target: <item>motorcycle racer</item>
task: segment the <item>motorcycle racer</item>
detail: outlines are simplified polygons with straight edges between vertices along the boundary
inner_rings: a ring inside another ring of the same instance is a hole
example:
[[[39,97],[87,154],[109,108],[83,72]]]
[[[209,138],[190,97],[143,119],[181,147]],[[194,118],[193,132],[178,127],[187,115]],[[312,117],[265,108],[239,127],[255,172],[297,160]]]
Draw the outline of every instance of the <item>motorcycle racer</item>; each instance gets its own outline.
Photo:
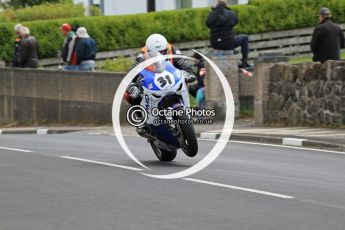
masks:
[[[168,43],[167,39],[163,35],[159,34],[152,34],[147,38],[145,46],[141,48],[141,53],[137,57],[132,67],[133,68],[142,62],[149,58],[149,52],[158,52],[163,55],[168,55],[181,54],[181,52],[175,50],[172,44]],[[138,76],[133,79],[132,84],[128,88],[125,94],[126,101],[132,105],[137,105],[140,100],[140,94],[136,85],[140,80]],[[188,73],[190,80],[195,79],[193,68],[187,63],[185,59],[181,58],[175,58],[171,57],[168,59],[173,65],[173,66]]]

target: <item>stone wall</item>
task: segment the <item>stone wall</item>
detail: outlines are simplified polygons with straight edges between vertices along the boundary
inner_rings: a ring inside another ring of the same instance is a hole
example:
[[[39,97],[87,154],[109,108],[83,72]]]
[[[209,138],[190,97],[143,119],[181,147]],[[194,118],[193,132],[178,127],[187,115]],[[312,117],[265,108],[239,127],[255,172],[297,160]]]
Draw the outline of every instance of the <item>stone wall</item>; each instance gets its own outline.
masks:
[[[264,123],[269,124],[280,124],[294,126],[341,126],[345,124],[345,61],[329,61],[323,64],[317,63],[306,63],[298,65],[291,65],[284,63],[275,64],[269,68],[268,75],[267,104],[264,109]]]
[[[112,121],[111,112],[113,100],[116,90],[124,75],[120,73],[74,72],[44,70],[22,69],[0,68],[0,125],[9,124],[43,124],[47,123],[52,124],[56,123],[69,124],[111,124]]]
[[[253,110],[254,106],[254,102],[255,84],[255,77],[254,73],[253,76],[249,77],[243,76],[245,75],[241,72],[239,72],[239,95],[240,109],[243,110]],[[251,72],[253,71],[251,70],[250,70]]]

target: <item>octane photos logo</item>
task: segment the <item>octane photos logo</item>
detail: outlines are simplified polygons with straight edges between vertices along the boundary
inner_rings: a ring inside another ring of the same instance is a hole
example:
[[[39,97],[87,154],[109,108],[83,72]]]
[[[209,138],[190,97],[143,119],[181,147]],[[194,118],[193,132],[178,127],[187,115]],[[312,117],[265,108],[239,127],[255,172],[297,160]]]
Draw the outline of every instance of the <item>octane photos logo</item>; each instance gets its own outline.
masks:
[[[148,112],[154,117],[157,117],[152,121],[153,125],[176,125],[177,123],[182,124],[193,124],[200,125],[213,124],[213,119],[216,115],[216,109],[204,109],[206,108],[199,109],[187,107],[185,110],[163,109],[153,108],[151,111],[146,111],[144,107],[139,105],[135,105],[130,107],[127,111],[127,115],[126,117],[129,124],[135,127],[139,127],[145,124],[148,118]],[[197,119],[166,119],[166,118],[179,117],[183,117],[183,115],[187,115],[189,117],[197,117]],[[203,118],[199,120],[198,118]]]
[[[128,109],[126,117],[129,124],[135,127],[138,127],[143,125],[146,123],[148,116],[147,112],[146,112],[145,108],[139,105],[134,105],[136,106],[132,106]]]
[[[182,171],[165,175],[157,175],[145,172],[141,172],[141,174],[151,177],[161,179],[174,179],[186,177],[196,173],[202,170],[212,163],[221,153],[225,147],[229,138],[230,137],[234,122],[234,105],[233,94],[226,78],[217,65],[204,55],[199,52],[194,51],[202,56],[207,63],[211,66],[221,82],[225,94],[226,112],[226,116],[222,132],[218,140],[209,153],[204,158],[194,165]],[[146,60],[131,70],[124,78],[118,87],[113,101],[112,114],[113,126],[116,138],[123,149],[128,156],[139,165],[145,169],[151,170],[137,159],[130,150],[127,145],[122,134],[120,123],[120,109],[123,96],[128,86],[137,74],[139,74],[144,68],[157,62],[171,58],[181,58],[194,60],[194,59],[186,56],[178,55],[162,55]],[[134,116],[132,117],[137,120],[139,118]]]

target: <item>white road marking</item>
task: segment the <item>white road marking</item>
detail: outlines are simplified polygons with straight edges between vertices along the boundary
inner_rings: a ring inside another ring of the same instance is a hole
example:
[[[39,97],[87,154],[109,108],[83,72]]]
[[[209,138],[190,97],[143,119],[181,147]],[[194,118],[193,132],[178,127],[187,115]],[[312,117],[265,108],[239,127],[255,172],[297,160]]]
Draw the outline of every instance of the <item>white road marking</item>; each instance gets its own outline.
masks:
[[[4,147],[0,147],[0,149],[13,151],[24,152],[30,153],[33,152],[33,151],[21,149],[14,148]]]
[[[256,145],[263,146],[276,147],[283,148],[296,149],[308,151],[322,152],[329,153],[333,153],[338,154],[345,155],[345,152],[343,151],[328,150],[312,148],[301,147],[291,146],[287,146],[275,144],[261,143],[256,142],[240,141],[229,140],[224,142],[235,143],[243,144]],[[211,139],[197,138],[198,140],[205,141],[213,141],[211,142],[224,141],[222,140],[217,140],[219,139],[213,140]],[[122,135],[125,137],[131,137],[138,138],[142,138],[142,137],[135,135]]]
[[[323,149],[309,148],[304,147],[288,146],[280,145],[276,144],[260,143],[256,142],[240,141],[229,140],[224,142],[235,143],[243,144],[256,145],[263,146],[276,147],[283,148],[296,149],[308,151],[314,151],[319,152],[332,153],[345,155],[345,152],[343,151],[327,150]],[[213,141],[211,142],[224,141],[222,140],[217,140],[219,139],[213,140],[211,139],[197,138],[198,140],[205,141]],[[142,138],[142,137],[135,135],[124,135],[122,136],[129,137]]]
[[[219,133],[206,132],[202,132],[200,135],[200,137],[204,139],[208,139],[215,140],[217,138],[217,134]]]
[[[322,152],[340,154],[345,155],[345,152],[341,151],[337,151],[320,149],[307,148],[303,147],[287,146],[274,144],[260,143],[255,142],[239,141],[228,141],[226,142],[235,143],[253,145],[265,146],[274,147],[285,148],[292,149],[296,149],[308,151]],[[216,140],[204,139],[200,139],[198,140],[209,141],[218,141]]]
[[[341,151],[326,150],[320,149],[307,148],[303,147],[287,146],[272,144],[256,143],[252,142],[234,141],[230,141],[228,142],[235,143],[245,144],[254,145],[267,146],[274,147],[287,148],[292,149],[296,149],[309,151],[324,152],[329,153],[333,153],[345,155],[345,152]]]
[[[102,135],[102,133],[86,133],[89,135]]]
[[[305,134],[305,136],[312,137],[323,137],[328,134]],[[332,133],[328,133],[331,134],[333,136],[344,136],[345,134],[345,133],[338,133],[336,134]]]
[[[37,129],[37,130],[36,134],[40,135],[44,135],[48,134],[48,129]]]
[[[115,164],[105,162],[97,161],[86,159],[73,157],[65,156],[60,156],[61,158],[73,160],[85,162],[96,164],[108,166],[113,167],[125,169],[136,171],[142,171],[143,169],[127,166]]]
[[[259,190],[247,188],[235,186],[224,184],[213,182],[201,180],[190,178],[185,178],[183,179],[188,181],[205,184],[221,187],[237,190],[245,191],[248,192],[255,193],[263,195],[269,196],[286,199],[292,199],[296,198],[291,196],[275,193]]]
[[[307,140],[306,139],[302,139],[290,138],[283,138],[282,141],[282,145],[295,146],[299,146],[299,147],[303,146],[303,141]]]

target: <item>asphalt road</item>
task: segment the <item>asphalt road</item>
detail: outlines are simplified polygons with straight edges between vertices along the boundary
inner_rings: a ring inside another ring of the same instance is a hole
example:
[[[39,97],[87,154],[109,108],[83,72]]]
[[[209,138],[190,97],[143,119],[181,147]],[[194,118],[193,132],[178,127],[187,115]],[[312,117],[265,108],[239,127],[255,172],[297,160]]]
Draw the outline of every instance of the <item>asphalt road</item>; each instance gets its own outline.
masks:
[[[0,135],[0,230],[68,230],[159,229],[170,230],[183,229],[190,230],[194,229],[275,230],[344,230],[345,222],[345,155],[327,152],[242,143],[229,143],[220,157],[205,170],[188,178],[171,180],[152,179],[139,173],[140,167],[131,161],[111,135],[90,135],[85,133],[56,135]],[[126,137],[126,141],[137,157],[155,173],[168,173],[180,171],[194,164],[212,148],[215,142],[199,140],[201,152],[196,159],[187,158],[180,152],[174,163],[162,163],[158,162],[149,146],[143,139],[136,137]]]

